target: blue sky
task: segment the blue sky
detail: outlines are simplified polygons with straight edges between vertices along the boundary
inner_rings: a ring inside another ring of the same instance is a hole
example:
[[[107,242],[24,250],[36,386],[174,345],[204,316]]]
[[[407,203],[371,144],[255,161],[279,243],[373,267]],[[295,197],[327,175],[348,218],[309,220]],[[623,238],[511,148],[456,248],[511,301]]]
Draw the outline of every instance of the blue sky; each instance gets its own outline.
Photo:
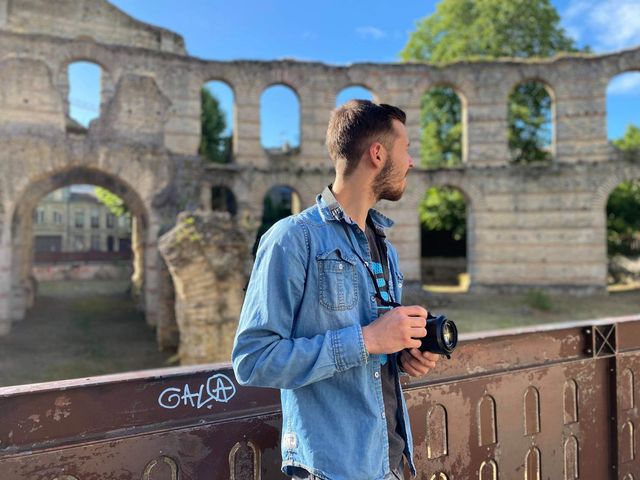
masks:
[[[395,62],[415,25],[417,20],[434,12],[437,0],[391,2],[379,0],[325,0],[321,2],[309,2],[286,0],[237,0],[233,2],[218,0],[112,0],[113,4],[137,19],[175,31],[184,37],[189,54],[200,58],[216,60],[255,59],[269,60],[287,58],[337,64],[360,62]],[[561,15],[563,25],[579,46],[589,45],[597,54],[640,45],[640,0],[553,0],[553,4]],[[609,121],[609,138],[621,137],[628,123],[640,124],[640,72],[617,77],[610,85],[607,104]],[[267,119],[263,133],[265,146],[275,146],[285,140],[292,144],[297,144],[296,107],[294,102],[285,102],[288,108],[279,112],[290,123],[272,120],[275,116],[268,104],[282,102],[282,92],[265,95],[263,118]],[[91,105],[91,93],[72,84],[71,99],[81,108],[76,112],[85,118],[98,108]],[[230,111],[231,97],[214,89],[226,110]]]

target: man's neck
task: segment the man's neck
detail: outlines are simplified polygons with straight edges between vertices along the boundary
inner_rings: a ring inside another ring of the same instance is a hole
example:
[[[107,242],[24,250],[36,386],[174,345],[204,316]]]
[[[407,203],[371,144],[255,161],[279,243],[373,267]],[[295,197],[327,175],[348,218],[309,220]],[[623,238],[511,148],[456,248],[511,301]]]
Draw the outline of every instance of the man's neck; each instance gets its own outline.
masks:
[[[345,179],[337,176],[332,186],[332,191],[335,197],[347,215],[354,221],[355,221],[363,232],[365,231],[367,215],[370,209],[375,205],[376,201],[370,189],[370,185],[356,180]]]

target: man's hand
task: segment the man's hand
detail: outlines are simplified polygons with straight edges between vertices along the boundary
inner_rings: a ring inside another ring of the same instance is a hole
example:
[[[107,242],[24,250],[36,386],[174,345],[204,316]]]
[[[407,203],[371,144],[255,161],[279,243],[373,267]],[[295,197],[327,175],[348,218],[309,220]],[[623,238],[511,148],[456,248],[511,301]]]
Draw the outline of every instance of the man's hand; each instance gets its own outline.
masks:
[[[388,354],[397,352],[406,348],[418,348],[421,344],[420,338],[426,336],[426,320],[428,313],[422,306],[404,306],[395,308],[381,316],[370,324],[362,328],[366,350],[371,354]]]
[[[400,362],[402,369],[411,376],[421,376],[427,374],[432,369],[436,367],[436,363],[440,359],[440,355],[428,351],[422,352],[416,348],[412,348],[409,350],[403,350],[400,356]]]

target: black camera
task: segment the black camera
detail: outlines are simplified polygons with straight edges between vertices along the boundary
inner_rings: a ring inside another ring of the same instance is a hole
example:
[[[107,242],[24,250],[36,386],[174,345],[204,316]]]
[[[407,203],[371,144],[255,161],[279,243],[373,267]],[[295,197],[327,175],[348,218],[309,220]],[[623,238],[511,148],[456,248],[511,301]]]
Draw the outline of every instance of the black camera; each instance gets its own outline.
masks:
[[[457,345],[458,335],[457,328],[454,322],[448,319],[443,315],[434,316],[429,311],[426,324],[427,335],[421,338],[420,352],[429,351],[433,353],[444,355],[450,360],[451,354]]]

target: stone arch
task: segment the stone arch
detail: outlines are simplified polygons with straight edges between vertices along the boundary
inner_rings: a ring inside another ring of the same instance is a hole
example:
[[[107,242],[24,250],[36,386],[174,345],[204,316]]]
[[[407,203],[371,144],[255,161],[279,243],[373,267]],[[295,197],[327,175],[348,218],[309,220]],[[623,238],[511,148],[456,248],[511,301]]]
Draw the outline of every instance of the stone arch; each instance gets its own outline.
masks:
[[[132,245],[134,256],[132,282],[136,293],[142,294],[149,285],[145,285],[145,263],[147,239],[147,232],[150,222],[150,214],[149,209],[136,189],[123,179],[113,174],[96,169],[83,167],[73,167],[49,172],[31,180],[16,196],[15,207],[7,213],[11,221],[10,232],[11,264],[11,282],[12,294],[10,307],[12,320],[20,320],[35,301],[35,285],[31,276],[32,262],[32,213],[41,198],[53,191],[72,184],[90,184],[103,187],[120,196],[127,205],[134,219]]]
[[[632,125],[636,127],[640,127],[640,116],[636,110],[628,108],[629,102],[634,102],[633,98],[640,92],[640,67],[636,68],[628,66],[626,68],[622,68],[616,73],[606,78],[605,92],[604,94],[605,100],[606,122],[605,126],[610,147],[619,150],[612,142],[616,139],[624,136],[628,127]],[[622,128],[614,134],[615,120],[617,118],[625,124],[620,123],[616,126]]]
[[[349,89],[354,88],[360,88],[368,90],[370,92],[373,102],[379,103],[379,95],[375,92],[373,88],[362,82],[349,82],[342,84],[337,88],[336,99],[336,103],[337,105],[338,98],[343,92]]]
[[[461,122],[462,128],[461,137],[461,164],[464,165],[468,163],[468,97],[464,90],[456,83],[448,81],[441,81],[435,83],[426,90],[426,92],[438,88],[450,88],[455,93],[459,100],[461,105]]]
[[[640,179],[640,165],[630,165],[629,168],[622,171],[617,172],[612,175],[607,176],[604,180],[599,183],[594,192],[593,201],[591,208],[593,212],[601,212],[604,214],[609,196],[617,186],[624,182]]]
[[[224,137],[226,143],[228,138],[229,143],[224,145],[229,156],[224,155],[228,163],[232,163],[237,151],[238,137],[237,130],[238,132],[237,109],[237,98],[236,91],[232,83],[218,76],[206,77],[205,81],[201,84],[201,89],[206,89],[217,100],[221,111],[227,113],[229,118],[225,117],[226,129],[231,129],[231,133],[230,137]],[[213,83],[217,83],[221,84],[231,92],[231,107],[229,113],[224,109],[222,104],[224,100],[213,94],[208,87]],[[200,102],[200,107],[199,112],[202,113],[202,102]],[[200,143],[202,147],[202,132]],[[201,129],[203,128],[201,121]],[[221,133],[224,135],[224,131]]]
[[[297,104],[297,130],[298,142],[291,147],[293,152],[300,151],[302,147],[303,130],[302,113],[302,98],[297,88],[290,82],[280,80],[267,83],[260,93],[260,142],[262,146],[268,152],[273,149],[276,156],[279,153],[289,153],[289,150],[286,148],[287,140],[285,140],[284,144],[274,149],[266,145],[265,146],[263,135],[264,117],[263,117],[265,108],[263,104],[265,95],[269,90],[275,87],[283,87],[287,89],[293,94]],[[281,148],[281,152],[276,152],[274,151]]]
[[[513,83],[505,91],[505,104],[508,112],[511,98],[519,86],[529,84],[540,84],[550,99],[550,128],[549,153],[552,161],[556,157],[557,145],[557,115],[556,110],[557,100],[557,96],[554,89],[549,81],[540,76],[533,75],[531,76],[523,76]],[[507,116],[507,130],[511,127]]]
[[[104,107],[113,96],[118,78],[117,77],[118,67],[113,61],[110,55],[102,48],[91,42],[83,41],[79,41],[69,45],[65,51],[63,56],[54,68],[54,82],[65,104],[65,115],[69,114],[68,98],[69,94],[68,69],[70,65],[79,62],[85,62],[94,64],[100,67],[100,113],[104,112]]]
[[[232,217],[237,215],[238,211],[238,202],[234,194],[232,189],[224,185],[214,185],[209,189],[210,197],[207,209],[211,209],[213,211],[227,211]]]

